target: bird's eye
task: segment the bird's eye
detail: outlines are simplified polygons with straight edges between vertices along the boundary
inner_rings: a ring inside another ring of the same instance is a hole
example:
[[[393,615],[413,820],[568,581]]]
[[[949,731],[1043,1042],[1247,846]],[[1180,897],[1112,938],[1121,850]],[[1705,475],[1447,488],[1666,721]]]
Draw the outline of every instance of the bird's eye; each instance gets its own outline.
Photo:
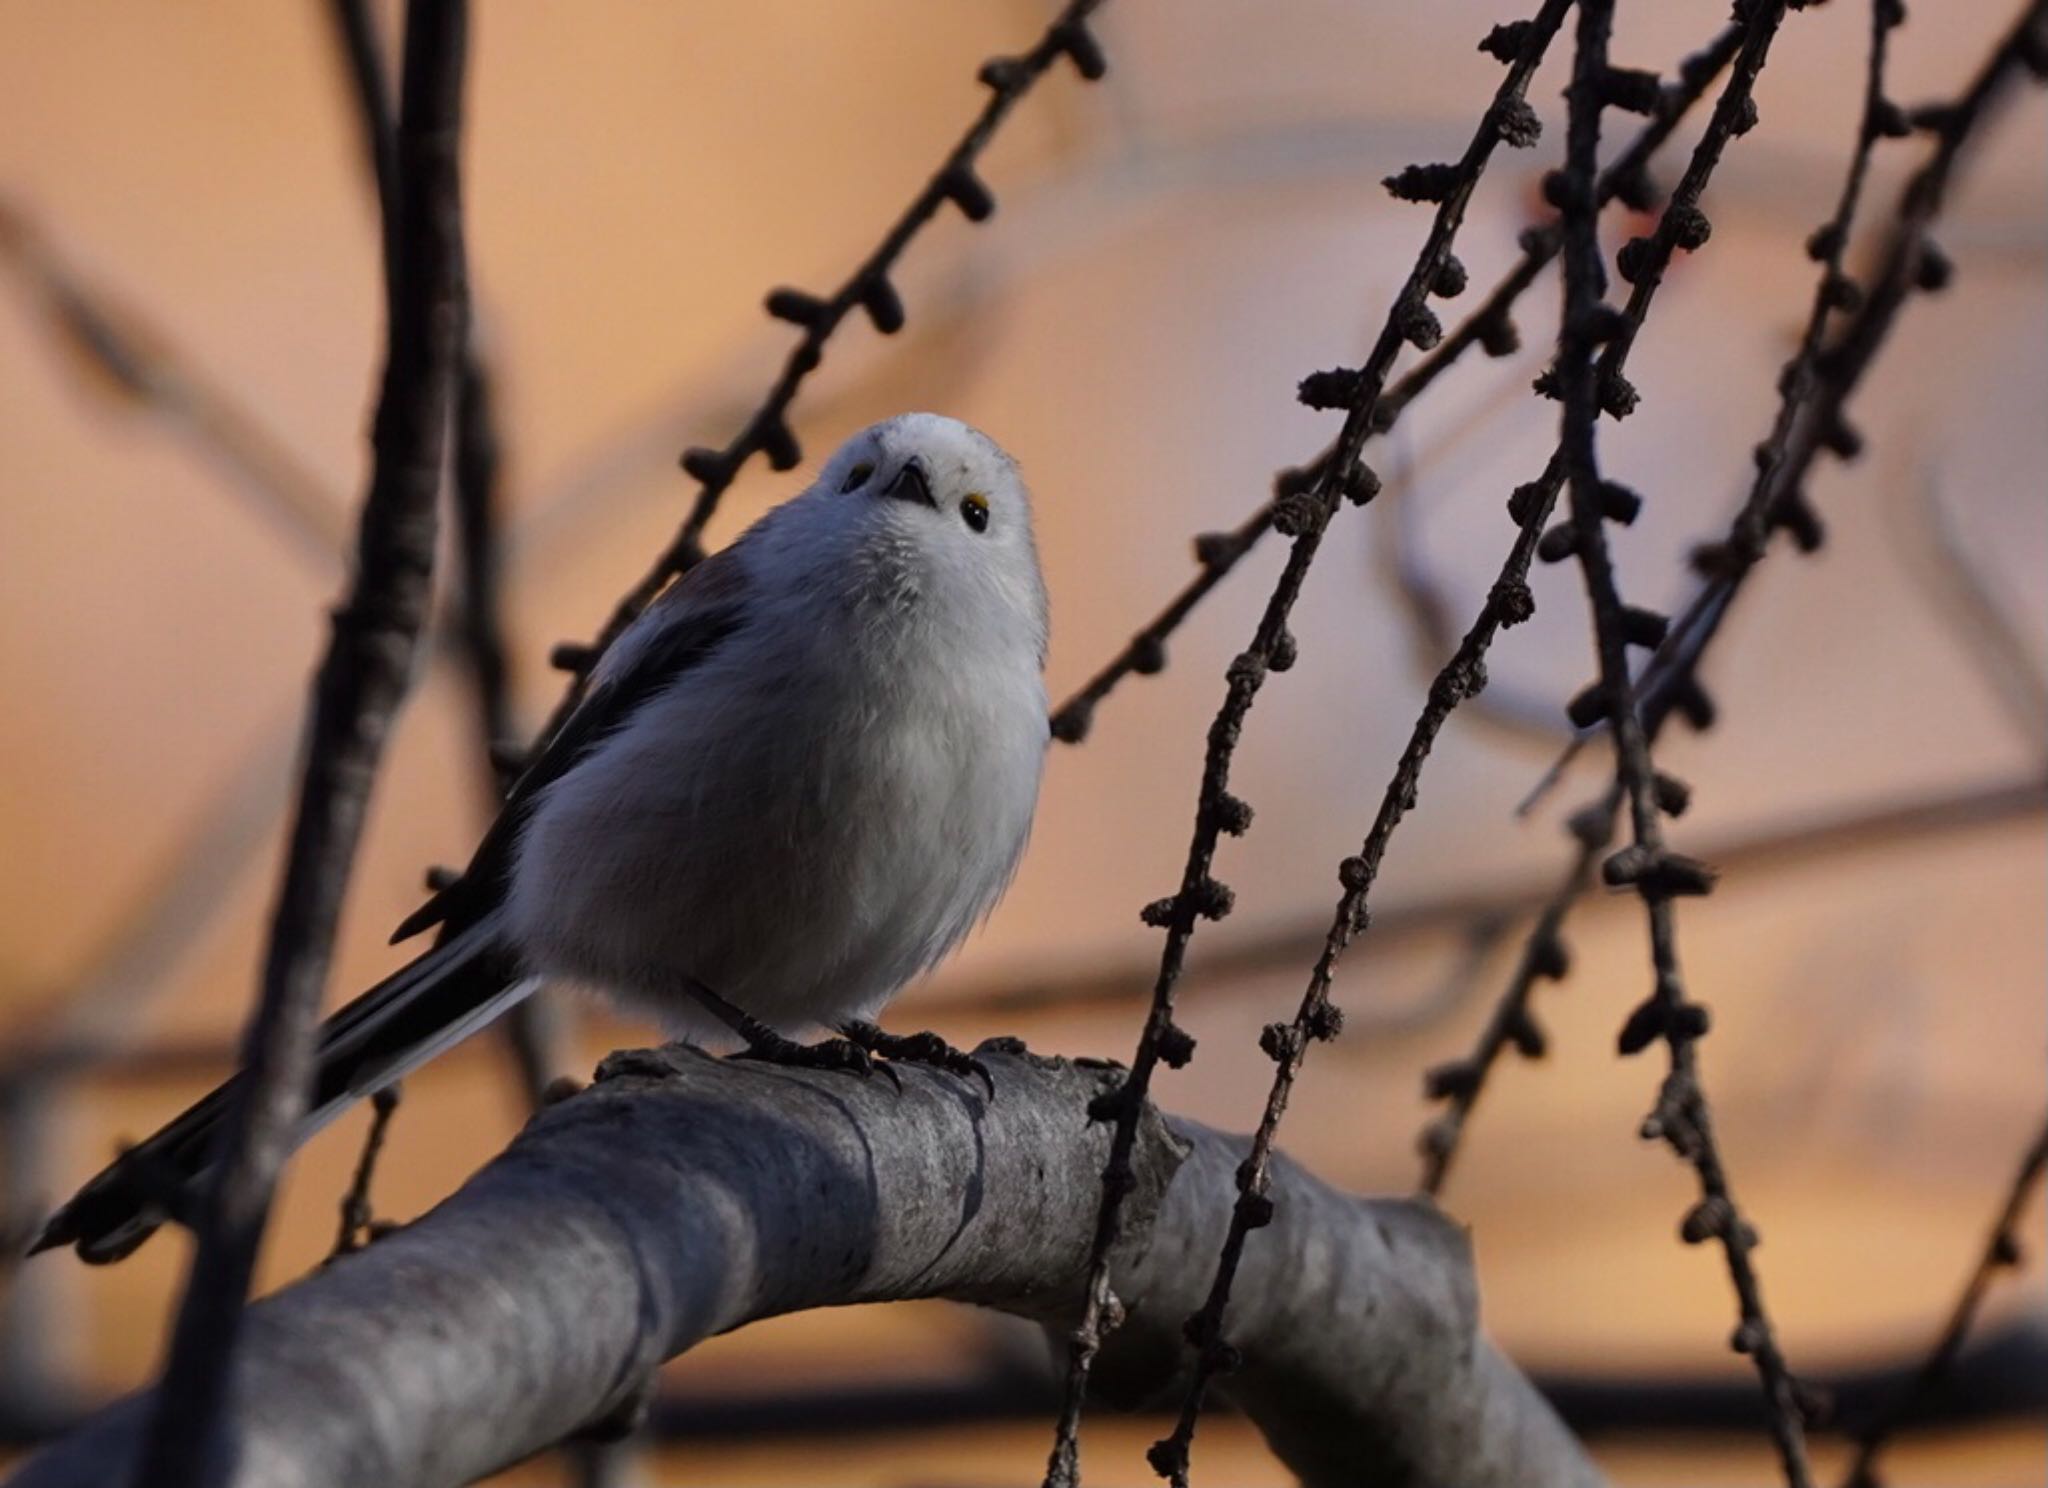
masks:
[[[841,489],[842,493],[852,492],[862,486],[873,475],[874,467],[872,463],[863,461],[857,464],[849,471]]]
[[[977,494],[970,494],[964,498],[960,504],[960,512],[963,519],[970,528],[977,533],[984,532],[987,528],[989,520],[989,508],[985,499]]]

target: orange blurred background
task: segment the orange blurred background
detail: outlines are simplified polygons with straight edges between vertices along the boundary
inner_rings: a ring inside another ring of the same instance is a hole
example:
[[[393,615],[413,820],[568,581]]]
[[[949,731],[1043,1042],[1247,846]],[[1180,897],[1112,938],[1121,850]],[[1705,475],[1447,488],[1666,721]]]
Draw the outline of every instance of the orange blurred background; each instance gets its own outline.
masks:
[[[8,1116],[7,1201],[54,1197],[220,1077],[255,982],[302,699],[365,475],[365,413],[381,343],[375,220],[324,6],[240,0],[176,7],[0,0],[0,555],[1,1053],[86,1038],[108,1057]],[[1871,453],[1815,475],[1828,547],[1765,564],[1708,665],[1723,722],[1659,752],[1696,790],[1676,844],[1727,866],[1722,892],[1681,912],[1686,970],[1715,1017],[1703,1067],[1737,1188],[1762,1229],[1766,1292],[1795,1367],[1824,1373],[1905,1363],[1946,1310],[2045,1100],[2048,471],[2047,110],[2033,93],[1989,131],[1939,234],[1960,272],[1946,295],[1913,304],[1853,412]],[[1092,89],[1060,68],[1019,108],[984,164],[1001,207],[984,228],[944,213],[898,274],[911,320],[892,340],[850,321],[795,409],[812,460],[869,419],[920,406],[968,418],[1016,452],[1034,489],[1054,610],[1051,692],[1071,692],[1190,574],[1188,535],[1233,524],[1335,428],[1293,401],[1300,375],[1362,355],[1428,224],[1377,184],[1406,162],[1453,157],[1499,73],[1474,47],[1499,6],[1114,0],[1097,23],[1112,74]],[[977,62],[1034,40],[1051,6],[909,0],[655,4],[477,6],[464,188],[481,345],[500,376],[511,640],[521,717],[535,724],[559,692],[549,645],[588,634],[682,516],[681,447],[724,442],[764,388],[791,335],[758,308],[774,284],[829,290],[868,249],[978,108]],[[1556,320],[1551,278],[1526,297],[1520,357],[1460,365],[1371,455],[1393,494],[1336,526],[1296,619],[1302,663],[1261,695],[1236,772],[1259,822],[1221,861],[1239,912],[1197,938],[1184,1007],[1199,1059],[1156,1091],[1165,1106],[1232,1129],[1253,1123],[1270,1069],[1255,1038],[1293,999],[1434,662],[1389,571],[1425,574],[1463,629],[1511,535],[1501,502],[1543,465],[1556,409],[1524,395]],[[1474,1232],[1487,1327],[1524,1366],[1550,1377],[1748,1386],[1719,1259],[1675,1239],[1692,1177],[1636,1131],[1660,1068],[1613,1055],[1613,1030],[1647,987],[1640,912],[1620,898],[1575,918],[1573,977],[1540,1001],[1552,1054],[1500,1069],[1444,1201]],[[1511,964],[1515,935],[1474,938],[1472,913],[1548,886],[1568,848],[1556,822],[1598,782],[1596,749],[1532,820],[1512,811],[1562,739],[1561,703],[1593,668],[1570,566],[1535,575],[1538,616],[1495,648],[1488,705],[1451,722],[1376,894],[1384,921],[1338,976],[1350,1031],[1311,1061],[1282,1142],[1322,1175],[1362,1191],[1412,1188],[1422,1069],[1466,1048]],[[1669,609],[1689,592],[1683,557],[1739,500],[1814,273],[1800,246],[1831,203],[1858,106],[1866,13],[1846,0],[1789,19],[1758,90],[1763,126],[1735,144],[1708,197],[1713,241],[1676,268],[1632,360],[1642,411],[1603,434],[1607,463],[1650,503],[1617,550],[1629,596]],[[1030,858],[990,929],[895,1015],[965,1042],[1012,1032],[1047,1050],[1128,1057],[1157,946],[1135,911],[1178,878],[1207,722],[1280,558],[1271,544],[1241,566],[1175,642],[1167,672],[1127,683],[1079,749],[1055,748]],[[1037,1340],[963,1309],[921,1305],[803,1315],[720,1339],[670,1368],[670,1388],[693,1407],[889,1382],[910,1390],[1035,1365]],[[463,676],[445,652],[426,670],[388,758],[339,949],[336,1001],[397,962],[384,934],[417,900],[424,865],[464,859],[484,812]],[[48,1255],[0,1283],[0,1399],[99,1398],[150,1376],[186,1249],[171,1235],[104,1272]],[[648,1482],[1035,1482],[1047,1431],[1016,1420],[686,1441],[641,1464]],[[380,1215],[414,1216],[504,1145],[524,1110],[504,1042],[486,1035],[410,1082],[375,1193]],[[53,331],[46,290],[57,264],[202,390],[172,407],[124,396]],[[1478,293],[1508,265],[1561,132],[1562,44],[1530,93],[1552,127],[1535,153],[1501,152],[1458,246]],[[1892,96],[1909,103],[1954,93],[2010,19],[2014,0],[1947,0],[1896,34]],[[270,1288],[324,1255],[365,1121],[360,1112],[316,1139],[293,1168],[263,1268]],[[1601,1435],[1601,1461],[1625,1484],[1767,1481],[1764,1438],[1656,1428]],[[2048,1442],[2038,1418],[1946,1430],[1898,1452],[1896,1483],[2039,1482]],[[1723,24],[1725,3],[1623,5],[1617,57],[1664,71]],[[1151,1424],[1100,1420],[1090,1441],[1090,1481],[1143,1484]],[[1211,1481],[1281,1481],[1249,1427],[1219,1423],[1196,1456]],[[1995,1294],[1989,1327],[2048,1337],[2039,1267]],[[720,542],[801,483],[752,466],[712,529]],[[655,1033],[581,1008],[570,1069]],[[1871,201],[1883,213],[1922,145],[1880,146]]]

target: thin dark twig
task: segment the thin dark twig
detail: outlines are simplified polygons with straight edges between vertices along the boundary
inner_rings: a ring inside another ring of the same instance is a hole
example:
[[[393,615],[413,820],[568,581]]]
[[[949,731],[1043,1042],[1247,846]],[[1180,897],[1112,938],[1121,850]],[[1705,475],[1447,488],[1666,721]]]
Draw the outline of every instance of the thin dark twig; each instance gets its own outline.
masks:
[[[1288,622],[1324,533],[1342,500],[1364,503],[1377,489],[1377,478],[1358,461],[1392,365],[1405,343],[1427,350],[1441,342],[1441,329],[1427,299],[1464,283],[1451,248],[1473,190],[1498,143],[1533,144],[1538,126],[1522,95],[1571,0],[1547,0],[1532,21],[1498,29],[1488,43],[1509,69],[1462,158],[1457,163],[1409,167],[1386,181],[1396,197],[1436,203],[1431,229],[1361,369],[1319,373],[1304,382],[1300,396],[1312,406],[1345,409],[1343,429],[1313,481],[1276,503],[1271,525],[1294,541],[1250,644],[1228,668],[1226,697],[1210,728],[1192,837],[1178,893],[1147,907],[1144,919],[1167,932],[1150,1008],[1130,1069],[1119,1088],[1096,1103],[1092,1116],[1115,1121],[1082,1316],[1070,1334],[1063,1405],[1045,1478],[1049,1488],[1078,1482],[1078,1429],[1087,1380],[1104,1332],[1116,1323],[1108,1278],[1111,1255],[1121,1237],[1122,1203],[1133,1182],[1130,1161],[1152,1074],[1162,1060],[1178,1068],[1192,1056],[1193,1040],[1173,1022],[1175,991],[1197,918],[1221,919],[1231,909],[1232,892],[1210,875],[1220,837],[1247,830],[1252,810],[1228,790],[1230,768],[1243,725],[1267,672],[1290,669],[1297,653]],[[1340,1020],[1326,1002],[1308,1026],[1314,1037],[1334,1038]],[[1185,1474],[1185,1444],[1174,1458],[1153,1452],[1154,1465],[1178,1478]]]
[[[1193,545],[1199,572],[1107,662],[1052,713],[1053,737],[1074,744],[1086,737],[1096,707],[1131,675],[1153,675],[1165,667],[1167,643],[1190,614],[1269,530],[1275,502],[1319,477],[1332,452],[1328,447],[1305,466],[1279,473],[1271,496],[1234,528],[1198,536]],[[1555,223],[1527,228],[1520,240],[1521,255],[1476,308],[1455,327],[1432,352],[1383,392],[1376,405],[1372,434],[1382,434],[1393,428],[1405,409],[1476,344],[1495,356],[1510,355],[1520,347],[1511,313],[1516,302],[1557,254],[1559,238]],[[1743,28],[1731,24],[1702,49],[1679,63],[1676,82],[1661,91],[1653,118],[1600,175],[1600,201],[1621,200],[1642,208],[1652,201],[1647,164],[1736,52]]]
[[[456,393],[451,491],[456,538],[457,580],[455,630],[470,685],[479,779],[493,814],[522,765],[511,698],[511,667],[504,635],[500,512],[503,460],[495,409],[494,380],[471,327]],[[501,1034],[518,1089],[531,1109],[539,1109],[546,1089],[564,1068],[564,1014],[558,990],[546,989],[514,1006],[502,1021]]]
[[[1433,1198],[1440,1195],[1461,1144],[1463,1132],[1493,1067],[1510,1047],[1528,1058],[1540,1057],[1547,1044],[1530,1006],[1537,985],[1544,980],[1562,980],[1569,972],[1569,952],[1561,934],[1570,910],[1591,886],[1593,870],[1611,834],[1591,825],[1595,819],[1603,826],[1612,822],[1612,804],[1589,822],[1562,880],[1543,906],[1524,942],[1508,984],[1497,1000],[1471,1052],[1433,1067],[1425,1075],[1425,1090],[1430,1099],[1445,1101],[1445,1108],[1424,1127],[1418,1142],[1424,1165],[1419,1189]]]
[[[1428,553],[1418,512],[1424,493],[1417,458],[1410,441],[1395,436],[1383,476],[1384,488],[1376,506],[1383,535],[1373,543],[1364,569],[1401,611],[1412,665],[1425,682],[1436,675],[1442,658],[1456,649],[1462,634],[1452,575],[1436,570]],[[1569,732],[1549,691],[1511,685],[1502,689],[1493,678],[1484,692],[1466,701],[1465,718],[1510,742],[1538,742],[1549,747]],[[1527,389],[1526,379],[1510,378],[1499,385],[1442,441],[1456,446],[1480,438],[1496,416],[1521,408]]]
[[[458,588],[455,630],[470,678],[479,753],[494,804],[517,773],[516,727],[511,700],[511,673],[504,633],[500,521],[503,456],[497,425],[493,376],[474,344],[473,334],[465,353],[456,392],[451,492],[455,520]]]
[[[1248,1157],[1237,1172],[1238,1195],[1211,1287],[1201,1308],[1187,1320],[1186,1334],[1197,1350],[1194,1368],[1173,1432],[1153,1446],[1152,1464],[1179,1488],[1186,1488],[1188,1461],[1197,1421],[1211,1378],[1233,1366],[1234,1353],[1223,1334],[1224,1316],[1249,1232],[1271,1222],[1274,1206],[1268,1194],[1269,1166],[1277,1132],[1311,1041],[1332,1037],[1341,1020],[1328,996],[1337,964],[1350,943],[1369,929],[1368,898],[1392,836],[1416,800],[1423,766],[1444,723],[1459,704],[1486,686],[1485,657],[1499,629],[1527,619],[1535,610],[1525,578],[1558,490],[1561,467],[1556,460],[1536,487],[1545,494],[1525,504],[1521,529],[1476,620],[1435,677],[1359,853],[1339,865],[1342,892],[1306,988],[1291,1022],[1269,1024],[1261,1034],[1261,1047],[1277,1066]]]
[[[456,634],[473,683],[477,728],[492,787],[493,804],[516,773],[509,673],[500,595],[501,550],[498,535],[503,452],[497,426],[493,377],[476,347],[473,324],[466,315],[455,401],[450,485],[458,564]],[[395,126],[374,14],[367,0],[332,0],[331,10],[356,106],[354,110],[379,207],[388,262],[394,253],[397,174]]]
[[[1541,1047],[1541,1040],[1515,1040],[1510,1033],[1529,1025],[1528,1005],[1538,980],[1563,977],[1569,958],[1560,932],[1574,902],[1591,886],[1591,868],[1611,840],[1620,795],[1611,787],[1604,805],[1574,814],[1571,827],[1578,843],[1574,861],[1525,942],[1518,964],[1477,1044],[1467,1056],[1434,1068],[1426,1079],[1426,1093],[1448,1105],[1422,1132],[1423,1192],[1440,1193],[1469,1116],[1494,1065],[1507,1047]],[[1823,266],[1797,350],[1780,377],[1781,401],[1770,439],[1759,448],[1755,489],[1764,489],[1784,462],[1787,444],[1814,383],[1814,369],[1831,311],[1853,306],[1856,296],[1841,269],[1874,144],[1891,131],[1887,122],[1896,111],[1883,94],[1888,37],[1903,15],[1895,0],[1872,0],[1871,37],[1866,61],[1864,94],[1849,164],[1833,215],[1808,241],[1808,250]],[[1713,626],[1703,626],[1703,615],[1689,610],[1674,622],[1656,656],[1711,639]],[[1628,252],[1642,271],[1637,292],[1653,291],[1660,276],[1647,270],[1659,251],[1655,238],[1641,238]],[[1521,808],[1527,811],[1556,780],[1593,728],[1569,746]],[[1702,727],[1710,718],[1710,706],[1696,685],[1688,695],[1666,694]],[[1646,742],[1654,743],[1673,710],[1670,706],[1642,713]],[[1706,232],[1705,219],[1680,218],[1685,236],[1672,235],[1681,244]],[[1806,513],[1784,521],[1817,542],[1818,524]],[[1749,518],[1747,502],[1726,542],[1736,542]],[[1627,341],[1617,341],[1609,356],[1625,355]]]
[[[1634,287],[1626,315],[1607,305],[1593,191],[1601,112],[1619,96],[1622,76],[1607,61],[1614,0],[1581,0],[1569,103],[1567,163],[1552,183],[1563,209],[1565,294],[1554,386],[1563,401],[1561,445],[1570,496],[1569,539],[1584,576],[1599,662],[1598,681],[1573,701],[1573,721],[1584,724],[1604,715],[1614,740],[1616,777],[1632,828],[1633,844],[1603,861],[1602,877],[1608,884],[1633,886],[1645,902],[1655,986],[1620,1035],[1622,1052],[1632,1054],[1661,1036],[1669,1051],[1669,1070],[1643,1134],[1663,1138],[1695,1169],[1702,1195],[1682,1227],[1689,1243],[1719,1238],[1742,1315],[1734,1346],[1754,1359],[1764,1386],[1770,1430],[1790,1488],[1811,1488],[1800,1401],[1767,1315],[1751,1255],[1757,1236],[1738,1210],[1712,1131],[1694,1046],[1708,1025],[1703,1006],[1688,1001],[1679,964],[1673,898],[1710,890],[1713,876],[1705,867],[1666,848],[1660,818],[1681,793],[1657,774],[1631,692],[1627,648],[1661,640],[1664,619],[1621,601],[1604,525],[1618,515],[1612,487],[1600,477],[1595,428],[1601,411],[1624,417],[1634,402],[1618,370],[1673,252],[1705,242],[1706,224],[1697,202],[1728,140],[1755,122],[1752,87],[1787,8],[1785,0],[1754,0],[1746,8],[1746,38],[1706,131],[1654,234],[1624,247],[1619,263]]]
[[[302,790],[266,957],[261,998],[245,1034],[244,1064],[216,1175],[203,1194],[198,1247],[139,1461],[150,1484],[195,1485],[212,1481],[225,1464],[218,1435],[230,1364],[271,1196],[308,1096],[313,1035],[343,897],[382,748],[406,689],[430,602],[441,454],[464,305],[457,152],[466,25],[462,0],[410,0],[398,154],[401,167],[397,256],[387,267],[388,351],[374,434],[376,458],[363,509],[354,590],[335,616],[333,638],[315,685]]]
[[[580,698],[583,681],[598,657],[673,578],[703,558],[702,536],[723,496],[749,458],[762,453],[776,471],[790,470],[802,461],[801,447],[786,418],[806,378],[820,365],[825,345],[844,320],[859,309],[885,335],[903,326],[906,312],[889,275],[913,238],[950,203],[974,222],[985,220],[995,209],[995,198],[975,168],[1004,119],[1044,74],[1065,57],[1089,81],[1103,77],[1107,64],[1087,22],[1105,0],[1070,0],[1032,48],[1019,56],[990,59],[977,77],[991,91],[988,100],[934,174],[887,231],[878,245],[828,298],[785,287],[766,296],[768,312],[801,328],[802,334],[764,398],[723,449],[691,448],[682,456],[682,464],[699,488],[680,530],[642,578],[622,597],[592,644],[557,647],[555,661],[577,677],[544,729],[543,740],[554,735]]]
[[[1484,656],[1500,626],[1524,619],[1534,611],[1525,576],[1564,478],[1567,454],[1562,443],[1541,477],[1515,491],[1508,507],[1521,529],[1484,606],[1456,652],[1437,675],[1359,855],[1343,862],[1338,873],[1344,889],[1293,1023],[1268,1026],[1261,1045],[1278,1066],[1248,1160],[1238,1173],[1239,1196],[1209,1295],[1186,1329],[1199,1353],[1173,1434],[1153,1446],[1153,1465],[1184,1488],[1189,1448],[1209,1379],[1233,1361],[1222,1328],[1230,1291],[1248,1233],[1271,1220],[1271,1206],[1265,1195],[1265,1168],[1310,1038],[1319,1037],[1333,1010],[1327,996],[1336,965],[1349,942],[1367,929],[1369,894],[1394,831],[1415,801],[1422,766],[1449,712],[1485,685]],[[1628,74],[1625,81],[1604,67],[1607,88],[1632,87],[1637,105],[1670,118],[1666,89],[1648,74]],[[1498,1013],[1498,1037],[1532,1050],[1541,1046],[1541,1033],[1522,1004]],[[1597,216],[1606,182],[1588,165],[1584,174],[1589,216]],[[1531,975],[1562,970],[1549,964],[1547,944],[1530,949]],[[1647,315],[1651,296],[1645,294],[1629,307],[1626,318],[1632,333]],[[1605,373],[1611,384],[1619,383],[1626,345]],[[1680,192],[1700,189],[1690,173]],[[1688,62],[1688,76],[1698,77],[1699,63]],[[1545,234],[1556,244],[1562,228]]]
[[[401,1087],[394,1083],[377,1091],[371,1098],[372,1117],[350,1185],[341,1203],[337,1237],[329,1260],[359,1250],[376,1232],[370,1193],[376,1165],[386,1139],[391,1118],[400,1103]]]
[[[1856,1433],[1857,1449],[1844,1478],[1844,1488],[1879,1488],[1878,1459],[1895,1434],[1912,1423],[1952,1370],[1973,1327],[1979,1310],[1999,1271],[2018,1267],[2023,1259],[2018,1231],[2048,1168],[2048,1122],[2043,1125],[2024,1154],[1977,1261],[1929,1353],[1900,1394],[1876,1418]]]
[[[493,378],[476,344],[474,317],[466,317],[455,403],[449,489],[456,563],[453,633],[470,681],[484,803],[494,815],[518,767],[508,657],[503,632],[499,519],[503,447],[497,429]],[[395,125],[375,19],[367,0],[332,0],[331,9],[354,100],[356,118],[387,241],[394,223],[393,194],[396,184]],[[546,992],[512,1008],[499,1025],[521,1093],[533,1109],[561,1061]],[[381,1123],[367,1136],[366,1158],[382,1140]]]
[[[385,262],[394,261],[398,205],[398,169],[394,113],[376,18],[369,0],[330,0],[329,8],[356,107],[354,114],[378,204]]]
[[[1696,675],[1701,658],[1776,531],[1789,531],[1803,552],[1819,547],[1824,530],[1801,489],[1813,462],[1824,451],[1848,461],[1861,452],[1862,440],[1843,412],[1910,292],[1945,288],[1952,266],[1928,236],[1965,148],[1984,118],[2023,71],[2041,71],[2043,6],[2030,3],[1957,100],[1906,113],[1882,94],[1883,37],[1904,15],[1892,0],[1880,0],[1872,20],[1877,37],[1866,73],[1865,109],[1851,166],[1834,216],[1808,238],[1808,253],[1823,265],[1814,308],[1795,355],[1780,375],[1781,406],[1771,434],[1756,450],[1756,476],[1727,538],[1695,551],[1695,564],[1705,579],[1634,686],[1637,708],[1653,724],[1675,709],[1700,726],[1713,717],[1712,705]],[[1858,287],[1841,269],[1872,141],[1918,127],[1935,135],[1936,148],[1905,189],[1887,248],[1869,286]],[[1526,812],[1556,782],[1589,736],[1583,734],[1565,749],[1521,806]],[[1824,339],[1828,312],[1840,310],[1849,318],[1831,344]]]
[[[1806,377],[1789,380],[1793,410],[1783,422],[1784,433],[1760,448],[1757,477],[1727,539],[1695,556],[1711,577],[1673,628],[1683,642],[1660,650],[1638,686],[1639,707],[1647,719],[1699,706],[1698,663],[1740,590],[1765,553],[1771,533],[1783,527],[1812,541],[1820,531],[1800,489],[1815,459],[1824,451],[1846,459],[1860,452],[1862,440],[1845,418],[1845,408],[1890,332],[1899,312],[1913,292],[1938,292],[1950,282],[1952,266],[1930,236],[1960,162],[1979,129],[2016,82],[2030,72],[2038,81],[2048,69],[2048,2],[2032,0],[1956,100],[1915,111],[1911,120],[1936,138],[1933,152],[1904,188],[1886,249],[1840,333],[1812,356]]]

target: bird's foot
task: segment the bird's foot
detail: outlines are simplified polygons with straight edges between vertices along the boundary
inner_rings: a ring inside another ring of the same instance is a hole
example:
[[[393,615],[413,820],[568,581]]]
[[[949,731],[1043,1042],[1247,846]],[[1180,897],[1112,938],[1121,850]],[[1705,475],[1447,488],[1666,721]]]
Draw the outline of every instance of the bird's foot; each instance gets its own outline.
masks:
[[[745,1042],[746,1048],[731,1057],[774,1064],[782,1067],[842,1071],[869,1079],[878,1067],[868,1049],[848,1038],[828,1039],[813,1045],[802,1044],[785,1036],[699,982],[690,981],[685,989]],[[901,1089],[901,1078],[885,1066],[879,1066],[897,1088]]]
[[[866,1020],[850,1020],[840,1025],[840,1030],[847,1040],[872,1053],[894,1061],[923,1064],[963,1077],[977,1078],[983,1082],[992,1100],[995,1093],[992,1074],[981,1060],[952,1046],[936,1034],[928,1031],[907,1035],[892,1035]]]
[[[871,1077],[878,1069],[900,1088],[900,1077],[886,1065],[878,1065],[870,1051],[851,1038],[834,1038],[807,1045],[788,1038],[762,1024],[754,1023],[751,1027],[740,1030],[748,1045],[733,1058],[753,1060],[789,1068],[814,1069],[852,1073],[864,1079]]]

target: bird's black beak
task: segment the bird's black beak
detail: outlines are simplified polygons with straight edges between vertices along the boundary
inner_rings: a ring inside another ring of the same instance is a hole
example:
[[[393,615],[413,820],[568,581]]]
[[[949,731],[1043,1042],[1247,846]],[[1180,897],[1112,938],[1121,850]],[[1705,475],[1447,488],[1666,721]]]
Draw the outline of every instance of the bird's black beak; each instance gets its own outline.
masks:
[[[888,498],[916,502],[936,509],[936,503],[920,460],[914,457],[905,461],[895,478],[882,494]]]

